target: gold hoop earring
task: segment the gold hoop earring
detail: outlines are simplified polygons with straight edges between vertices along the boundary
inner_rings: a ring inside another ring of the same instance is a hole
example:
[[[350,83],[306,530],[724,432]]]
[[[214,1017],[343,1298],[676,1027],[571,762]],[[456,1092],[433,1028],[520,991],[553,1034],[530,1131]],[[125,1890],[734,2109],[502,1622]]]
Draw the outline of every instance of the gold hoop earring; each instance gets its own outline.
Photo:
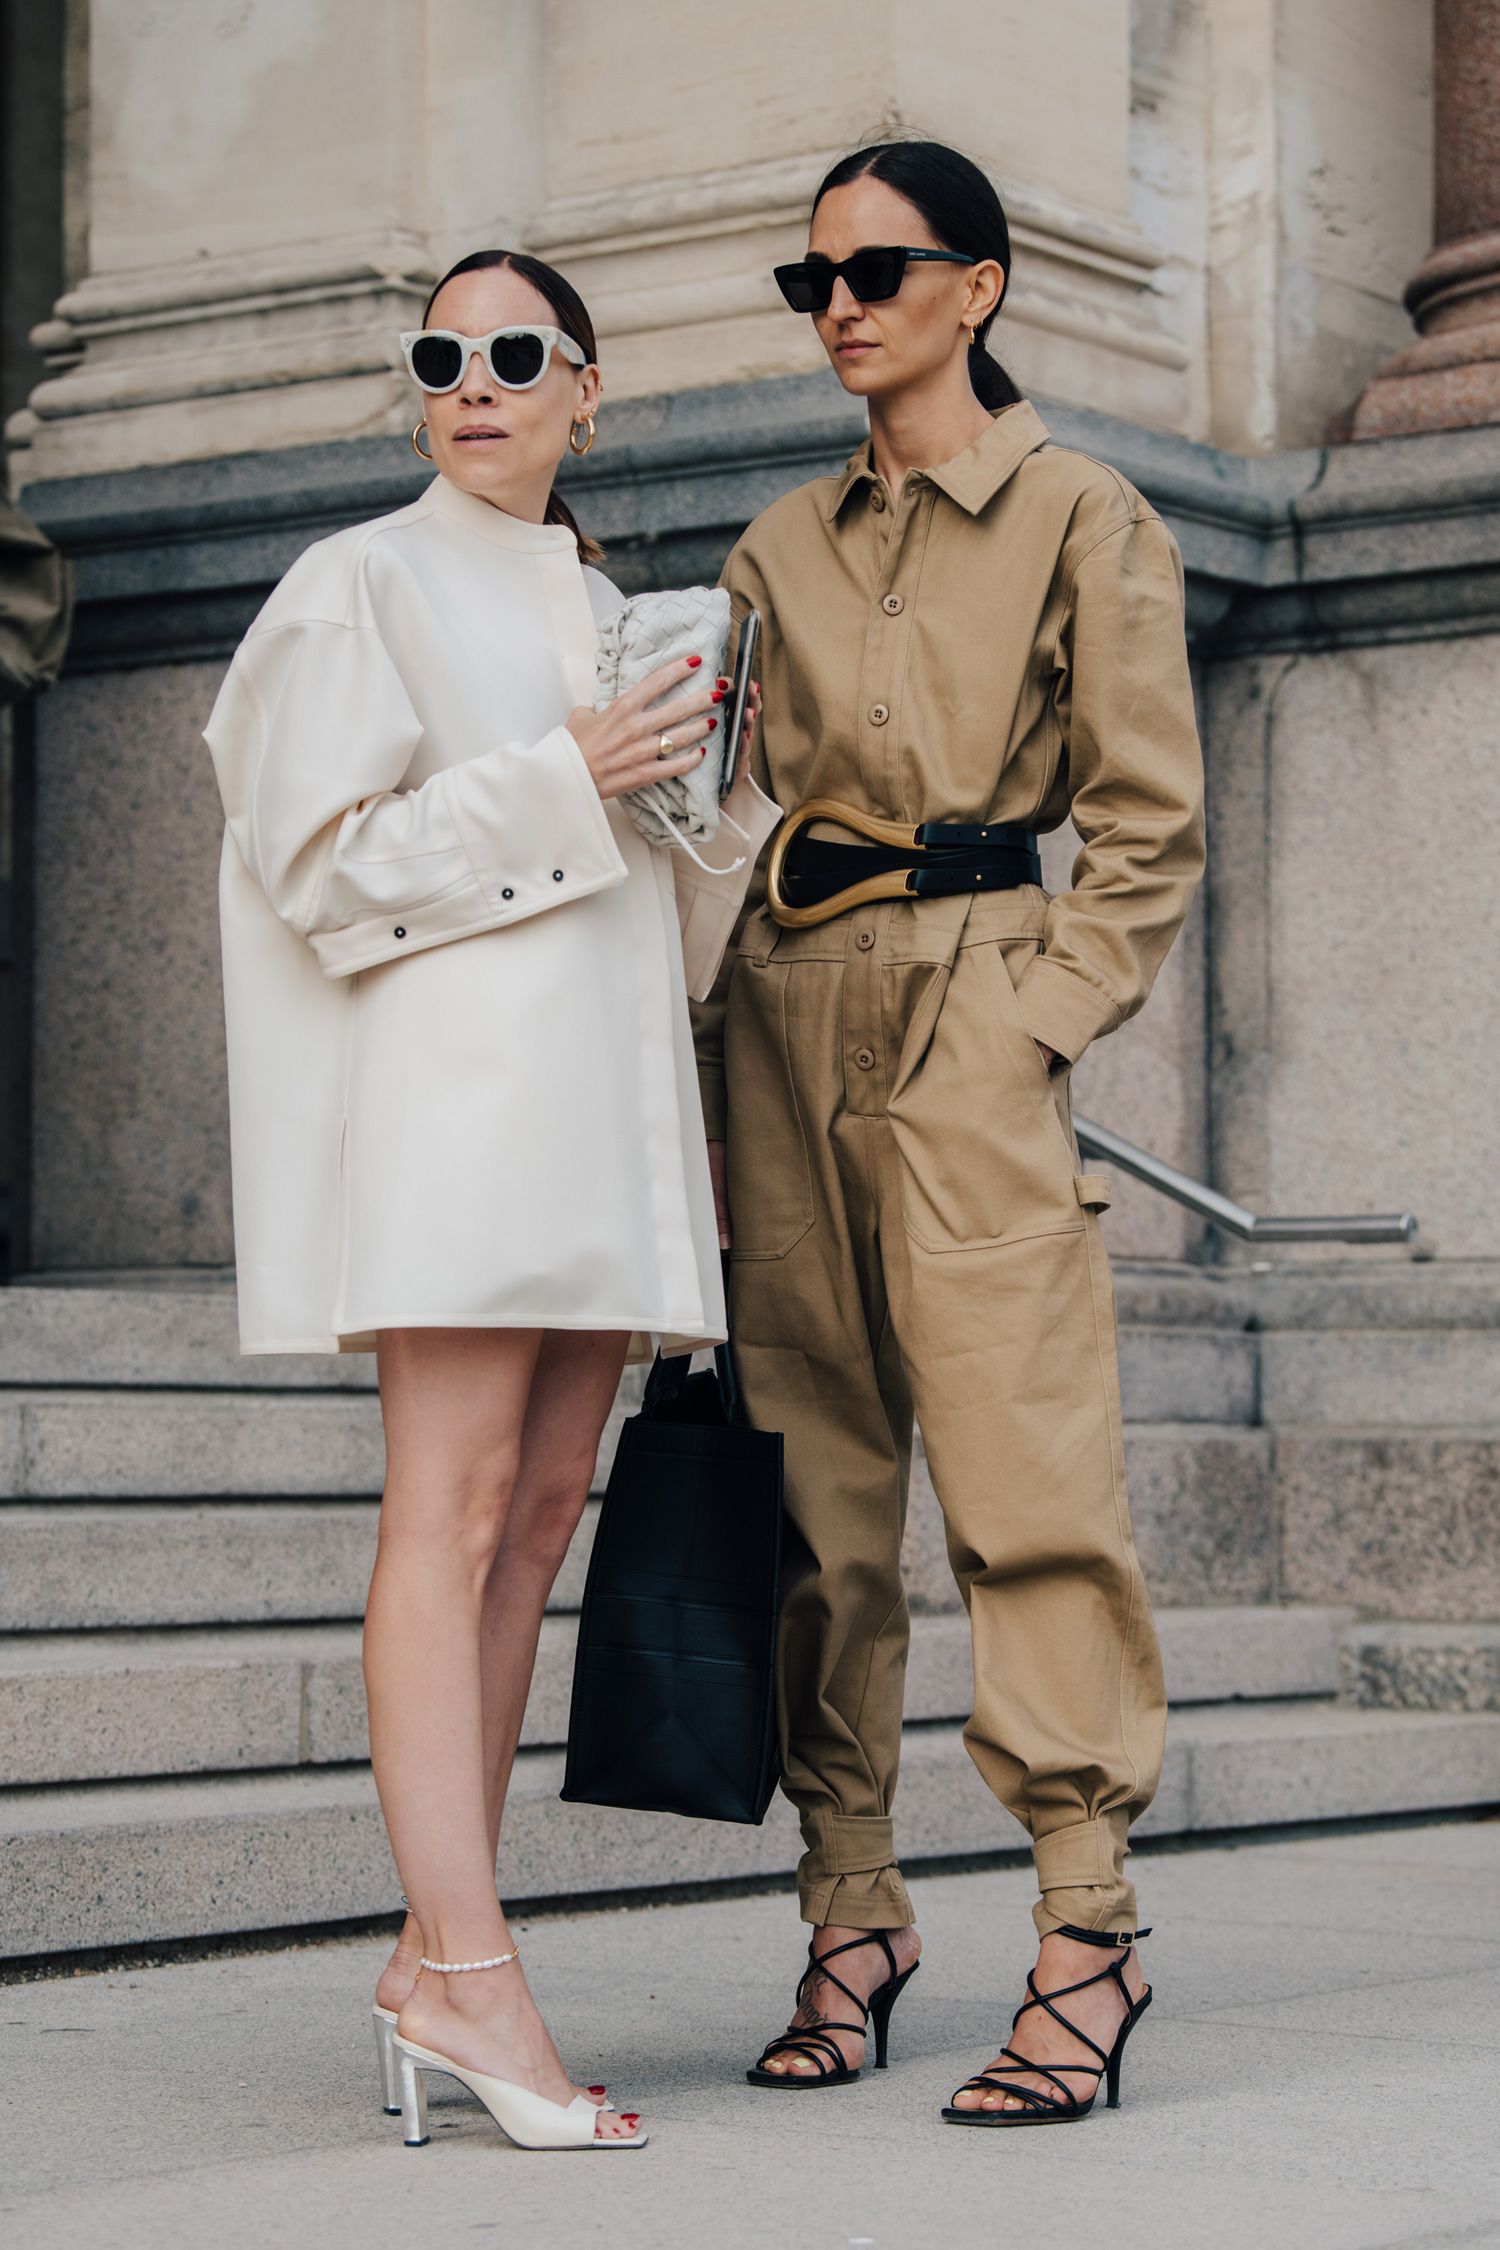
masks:
[[[581,446],[577,442],[577,431],[580,425],[575,421],[570,428],[569,447],[573,454],[581,457],[590,450],[595,440],[595,421],[592,413],[583,417],[587,427],[587,438]]]
[[[422,431],[428,427],[425,416],[412,433],[412,441],[413,447],[421,460],[430,463],[434,460],[432,454],[422,448],[419,441]]]
[[[978,323],[967,324],[969,339],[969,351],[979,348]]]

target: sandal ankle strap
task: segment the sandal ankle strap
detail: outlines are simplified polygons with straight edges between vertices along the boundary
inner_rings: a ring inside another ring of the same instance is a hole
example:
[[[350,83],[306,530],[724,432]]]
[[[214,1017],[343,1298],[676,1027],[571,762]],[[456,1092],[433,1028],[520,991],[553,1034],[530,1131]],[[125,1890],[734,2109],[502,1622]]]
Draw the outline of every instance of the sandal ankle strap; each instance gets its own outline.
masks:
[[[1072,1925],[1061,1925],[1054,1934],[1062,1935],[1074,1941],[1106,1949],[1128,1948],[1150,1936],[1152,1932],[1149,1927],[1131,1932],[1114,1933],[1083,1929]]]

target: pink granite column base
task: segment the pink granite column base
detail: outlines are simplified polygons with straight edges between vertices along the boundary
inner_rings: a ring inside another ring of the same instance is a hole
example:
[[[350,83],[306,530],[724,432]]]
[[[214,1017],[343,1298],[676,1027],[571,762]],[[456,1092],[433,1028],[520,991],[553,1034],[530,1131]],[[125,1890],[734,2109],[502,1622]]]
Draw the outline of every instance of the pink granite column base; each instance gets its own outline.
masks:
[[[1356,441],[1500,423],[1500,322],[1426,338],[1385,363],[1376,373],[1348,415],[1347,424],[1329,437]]]

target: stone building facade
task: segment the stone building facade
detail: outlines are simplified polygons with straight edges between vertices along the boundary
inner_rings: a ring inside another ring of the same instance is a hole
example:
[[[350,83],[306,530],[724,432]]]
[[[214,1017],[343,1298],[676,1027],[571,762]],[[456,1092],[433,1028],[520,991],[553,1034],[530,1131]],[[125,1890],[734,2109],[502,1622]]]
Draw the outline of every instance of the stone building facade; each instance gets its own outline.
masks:
[[[215,903],[219,808],[200,732],[231,649],[279,575],[313,537],[413,497],[415,400],[395,340],[453,257],[501,241],[565,267],[597,317],[607,398],[595,452],[567,470],[569,497],[626,590],[710,576],[758,507],[844,459],[866,428],[769,277],[803,242],[809,191],[836,152],[894,129],[954,141],[992,171],[1011,216],[1016,277],[992,346],[1063,441],[1117,464],[1163,512],[1182,546],[1209,781],[1210,877],[1148,1010],[1079,1067],[1079,1109],[1257,1211],[1416,1211],[1416,1250],[1242,1245],[1128,1179],[1106,1224],[1120,1275],[1133,1498],[1183,1703],[1267,1699],[1262,1782],[1210,1787],[1217,1743],[1185,1722],[1163,1821],[1211,1827],[1493,1798],[1500,1619],[1500,1205],[1491,1192],[1500,1088],[1500,367],[1500,4],[1457,0],[639,0],[70,0],[18,78],[50,116],[51,249],[12,245],[4,367],[11,487],[79,570],[70,667],[16,731],[17,1007],[13,1264],[21,1281],[0,1311],[0,1384],[14,1388],[13,1497],[58,1515],[0,1629],[98,1637],[55,1674],[95,1682],[110,1634],[339,1630],[354,1615],[379,1448],[367,1365],[236,1372],[224,1296],[232,1254]],[[27,1815],[38,1883],[81,1852],[104,1905],[45,1909],[20,1949],[378,1910],[391,1888],[376,1824],[347,1873],[242,1884],[230,1905],[135,1904],[86,1792],[131,1774],[141,1836],[171,1830],[189,1868],[219,1864],[188,1775],[263,1768],[243,1834],[370,1813],[348,1648],[309,1641],[262,1661],[302,1669],[263,1752],[205,1687],[173,1750],[46,1753],[18,1779],[74,1792],[66,1819]],[[192,1559],[140,1512],[118,1528],[124,1583],[160,1589],[93,1603],[46,1590],[68,1508],[257,1504],[292,1543],[252,1587]],[[929,1503],[913,1514],[911,1592],[933,1633],[914,1716],[962,1716],[948,1585]],[[612,1864],[731,1875],[763,1869],[785,1845],[740,1839],[741,1859],[635,1838]],[[1282,1699],[1331,1695],[1347,1696],[1299,1765]],[[930,1813],[927,1849],[975,1851],[988,1835]],[[516,1849],[539,1869],[571,1815],[555,1807]],[[1047,845],[1053,887],[1067,879],[1068,835]],[[287,1771],[344,1775],[296,1798]]]

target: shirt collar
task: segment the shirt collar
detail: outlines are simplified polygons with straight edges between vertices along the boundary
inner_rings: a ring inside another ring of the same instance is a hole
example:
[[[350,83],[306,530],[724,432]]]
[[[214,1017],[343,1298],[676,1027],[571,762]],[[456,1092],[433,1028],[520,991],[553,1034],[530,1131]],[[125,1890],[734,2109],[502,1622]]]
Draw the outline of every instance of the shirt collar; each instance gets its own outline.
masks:
[[[1031,402],[1024,400],[994,415],[989,427],[951,460],[921,473],[971,516],[980,512],[1013,474],[1023,459],[1049,441],[1049,432]],[[857,483],[875,481],[869,439],[850,458],[825,507],[828,520],[834,520]]]

